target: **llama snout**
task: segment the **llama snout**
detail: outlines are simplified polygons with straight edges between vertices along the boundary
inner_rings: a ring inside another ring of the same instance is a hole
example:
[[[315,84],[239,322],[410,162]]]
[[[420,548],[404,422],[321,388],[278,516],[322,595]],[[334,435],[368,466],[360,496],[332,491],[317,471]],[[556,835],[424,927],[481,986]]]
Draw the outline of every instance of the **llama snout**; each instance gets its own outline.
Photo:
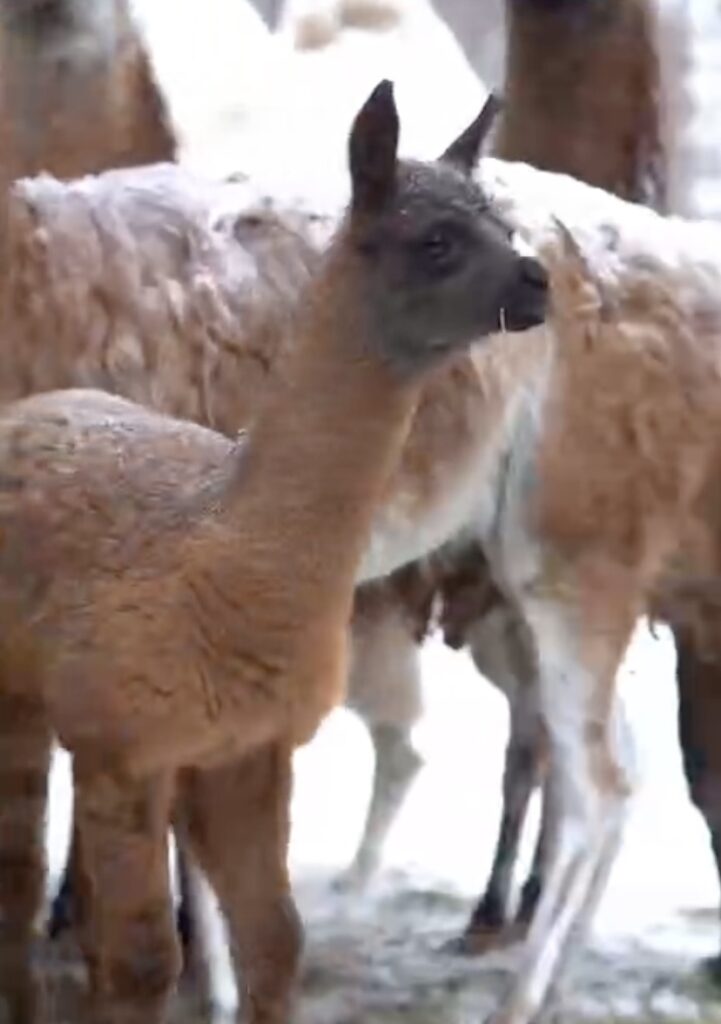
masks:
[[[542,324],[547,316],[549,293],[549,281],[547,272],[540,262],[533,257],[519,256],[516,265],[516,272],[509,287],[500,312],[500,328],[514,331],[522,331]]]

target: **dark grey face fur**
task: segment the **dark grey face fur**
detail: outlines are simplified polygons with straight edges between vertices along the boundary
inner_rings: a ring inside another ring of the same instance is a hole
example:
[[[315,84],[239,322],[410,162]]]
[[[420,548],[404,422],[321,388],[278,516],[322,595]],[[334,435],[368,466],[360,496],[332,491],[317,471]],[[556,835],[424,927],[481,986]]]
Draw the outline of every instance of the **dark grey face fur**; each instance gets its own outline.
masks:
[[[470,176],[490,119],[487,109],[435,164],[396,160],[397,117],[389,83],[379,85],[357,118],[351,138],[351,170],[353,185],[351,236],[361,259],[367,306],[378,317],[377,332],[393,362],[412,371],[502,328],[516,332],[539,324],[545,319],[548,287],[546,273],[536,260],[521,256],[512,248],[510,231]]]

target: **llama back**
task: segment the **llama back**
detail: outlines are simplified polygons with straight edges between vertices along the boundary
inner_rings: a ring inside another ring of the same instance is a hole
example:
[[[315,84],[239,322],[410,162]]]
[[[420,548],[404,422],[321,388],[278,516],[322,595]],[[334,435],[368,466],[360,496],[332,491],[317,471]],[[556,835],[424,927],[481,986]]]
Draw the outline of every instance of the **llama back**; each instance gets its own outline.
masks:
[[[712,334],[714,321],[721,315],[721,228],[717,223],[693,221],[678,217],[663,216],[650,209],[622,199],[565,175],[540,171],[528,165],[487,158],[479,170],[480,180],[494,203],[534,251],[542,251],[550,262],[559,265],[566,262],[565,227],[578,243],[596,284],[615,302],[629,300],[643,283],[647,302],[653,303],[652,290],[659,296],[672,297],[679,316],[688,317],[690,322],[700,318],[705,335]]]
[[[65,184],[47,176],[17,183],[10,194],[3,310],[3,343],[0,355],[0,394],[4,400],[58,387],[97,386],[154,407],[232,433],[247,420],[287,332],[298,292],[315,266],[319,245],[310,219],[276,211],[245,183],[208,184],[170,164],[110,173]]]

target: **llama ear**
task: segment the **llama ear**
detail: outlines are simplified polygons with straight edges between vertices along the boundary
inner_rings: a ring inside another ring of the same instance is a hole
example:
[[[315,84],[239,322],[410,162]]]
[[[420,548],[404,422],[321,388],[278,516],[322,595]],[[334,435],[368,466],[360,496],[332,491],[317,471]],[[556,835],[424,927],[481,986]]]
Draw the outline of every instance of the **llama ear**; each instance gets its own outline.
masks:
[[[585,309],[594,308],[604,316],[615,306],[600,278],[594,271],[592,265],[578,240],[565,223],[555,215],[551,217],[561,241],[563,262],[562,267],[567,283],[572,283],[577,291],[583,290]]]
[[[554,214],[551,219],[561,239],[565,258],[568,262],[583,271],[584,276],[588,276],[590,272],[588,261],[578,241],[566,224]]]
[[[503,104],[500,98],[495,93],[490,93],[479,115],[443,153],[440,160],[444,162],[450,163],[463,172],[470,175],[479,157],[482,146]]]
[[[384,79],[375,88],[357,115],[351,130],[349,142],[349,159],[352,188],[352,206],[355,211],[373,212],[379,210],[393,193],[396,179],[397,152],[399,135],[399,119],[393,93],[393,83]]]

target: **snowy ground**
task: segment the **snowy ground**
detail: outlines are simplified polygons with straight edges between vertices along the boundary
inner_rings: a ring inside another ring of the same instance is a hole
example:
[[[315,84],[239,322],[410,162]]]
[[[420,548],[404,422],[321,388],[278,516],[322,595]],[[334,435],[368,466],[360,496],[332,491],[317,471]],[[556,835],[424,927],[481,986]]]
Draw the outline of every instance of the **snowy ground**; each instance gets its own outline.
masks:
[[[474,672],[467,658],[431,640],[422,654],[427,711],[414,736],[426,763],[387,844],[384,870],[375,891],[363,899],[336,896],[329,883],[351,857],[361,826],[371,775],[370,746],[360,723],[343,709],[330,718],[313,744],[298,755],[291,865],[309,937],[298,1024],[478,1024],[502,993],[514,953],[469,963],[439,952],[443,941],[459,929],[488,872],[499,812],[501,759],[508,722],[502,699]],[[344,132],[354,107],[383,73],[401,80],[399,94],[407,123],[405,149],[433,153],[476,111],[483,91],[437,25],[433,30],[425,0],[418,0],[403,32],[376,40],[352,31],[333,49],[290,59],[287,40],[270,40],[253,14],[238,0],[202,0],[203,19],[197,19],[199,0],[173,0],[171,27],[168,0],[137,0],[158,53],[159,68],[184,128],[189,160],[217,171],[239,167],[264,176],[272,187],[320,195],[334,188],[327,171],[342,168]],[[621,854],[598,918],[593,946],[579,964],[578,993],[570,1004],[569,1020],[721,1022],[721,1007],[694,968],[698,958],[718,950],[718,893],[704,827],[686,799],[676,738],[673,648],[666,633],[656,640],[641,628],[624,667],[623,685],[637,737],[640,785]],[[679,124],[677,202],[689,213],[720,214],[719,149],[710,144],[710,110],[718,111],[721,25],[718,6],[708,0],[664,0],[665,7],[685,24],[686,35],[677,34],[675,60],[688,71],[680,109],[693,111]],[[66,761],[61,758],[54,778],[49,840],[52,875],[60,869],[66,839],[69,798]],[[57,987],[53,1024],[75,1024],[65,986]],[[218,999],[232,1004],[232,987],[220,953],[216,963]]]

